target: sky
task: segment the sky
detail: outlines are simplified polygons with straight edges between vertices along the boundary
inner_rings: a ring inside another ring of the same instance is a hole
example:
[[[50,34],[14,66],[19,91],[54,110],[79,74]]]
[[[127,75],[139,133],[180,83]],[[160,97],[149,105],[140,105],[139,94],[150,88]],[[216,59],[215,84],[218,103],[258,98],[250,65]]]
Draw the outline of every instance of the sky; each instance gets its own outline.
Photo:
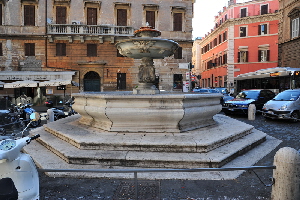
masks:
[[[196,2],[194,6],[194,10],[193,29],[193,38],[200,37],[204,37],[206,33],[211,31],[210,30],[214,27],[214,16],[218,15],[218,12],[223,10],[223,6],[228,6],[228,1],[230,0],[196,0]],[[241,3],[249,1],[250,0],[237,0],[237,3]]]

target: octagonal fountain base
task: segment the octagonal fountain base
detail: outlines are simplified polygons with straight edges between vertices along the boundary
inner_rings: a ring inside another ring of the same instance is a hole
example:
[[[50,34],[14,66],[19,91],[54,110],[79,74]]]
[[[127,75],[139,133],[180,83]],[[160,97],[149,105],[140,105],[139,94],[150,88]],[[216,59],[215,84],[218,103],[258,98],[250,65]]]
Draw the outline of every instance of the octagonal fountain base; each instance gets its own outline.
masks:
[[[253,165],[276,147],[281,141],[269,136],[249,125],[221,114],[214,114],[220,110],[218,102],[219,97],[215,95],[169,94],[163,95],[130,95],[126,93],[116,95],[107,94],[77,94],[75,101],[80,114],[72,116],[53,122],[44,125],[31,131],[31,134],[40,134],[41,136],[38,140],[24,147],[24,151],[30,154],[40,168],[53,169],[114,169],[159,168],[202,168],[235,167],[245,167]],[[139,174],[139,178],[150,179],[211,179],[233,179],[238,177],[243,171],[233,172],[165,173],[145,173]],[[98,177],[133,178],[132,174],[120,173],[61,173],[49,172],[49,176],[87,177],[92,178]]]
[[[82,124],[105,130],[105,131],[130,132],[139,132],[152,133],[156,132],[161,133],[165,132],[172,133],[178,133],[212,125],[215,123],[213,116],[222,110],[220,103],[221,94],[182,94],[184,93],[174,94],[138,95],[131,94],[133,92],[109,92],[107,93],[83,93],[73,94],[76,100],[76,102],[73,107],[82,116],[79,122]]]

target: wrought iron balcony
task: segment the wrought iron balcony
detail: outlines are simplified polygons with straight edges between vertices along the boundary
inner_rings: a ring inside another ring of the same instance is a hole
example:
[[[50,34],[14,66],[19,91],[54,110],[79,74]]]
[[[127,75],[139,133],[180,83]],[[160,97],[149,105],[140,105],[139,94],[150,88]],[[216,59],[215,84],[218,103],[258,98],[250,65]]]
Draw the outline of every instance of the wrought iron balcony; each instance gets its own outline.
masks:
[[[96,25],[66,24],[49,24],[47,33],[50,34],[56,34],[63,35],[61,34],[72,35],[93,35],[97,36],[102,35],[106,35],[125,36],[133,36],[134,34],[134,29],[133,27],[125,26],[102,25]]]

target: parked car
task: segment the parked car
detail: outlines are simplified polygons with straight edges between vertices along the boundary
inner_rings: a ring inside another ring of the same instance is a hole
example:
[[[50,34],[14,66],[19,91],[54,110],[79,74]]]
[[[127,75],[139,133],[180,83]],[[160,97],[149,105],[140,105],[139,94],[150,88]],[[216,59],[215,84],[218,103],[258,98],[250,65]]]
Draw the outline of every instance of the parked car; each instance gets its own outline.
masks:
[[[52,100],[48,100],[45,102],[45,106],[51,108],[53,107],[53,101]]]
[[[256,89],[252,90],[245,90],[239,93],[234,99],[226,101],[222,107],[222,111],[226,114],[234,114],[232,113],[241,114],[248,114],[248,108],[250,104],[255,104],[256,108],[256,110],[261,110],[266,102],[274,98],[275,97],[275,93],[270,90],[260,89]]]
[[[214,89],[206,88],[194,88],[192,92],[201,93],[219,93],[219,91]]]
[[[291,117],[293,121],[297,121],[299,120],[296,120],[300,118],[300,89],[289,89],[291,90],[286,90],[280,93],[273,99],[269,101],[265,104],[263,108],[262,113],[264,117],[274,119],[276,118],[281,119],[291,119]]]
[[[228,88],[221,87],[216,87],[218,88],[213,88],[223,94],[223,97],[221,103],[223,106],[226,101],[234,99],[234,98],[232,95],[231,97],[227,89]]]

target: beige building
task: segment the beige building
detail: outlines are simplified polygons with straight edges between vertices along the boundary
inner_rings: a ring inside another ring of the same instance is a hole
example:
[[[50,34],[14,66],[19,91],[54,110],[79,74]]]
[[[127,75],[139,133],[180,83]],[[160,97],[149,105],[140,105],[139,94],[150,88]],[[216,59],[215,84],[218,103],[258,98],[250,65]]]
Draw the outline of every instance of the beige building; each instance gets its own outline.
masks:
[[[192,61],[192,29],[193,7],[195,0],[141,0],[137,1],[127,0],[104,0],[100,1],[90,0],[25,0],[7,1],[0,1],[0,13],[2,17],[0,21],[0,80],[4,89],[0,91],[0,96],[8,96],[15,99],[23,93],[35,100],[46,98],[51,98],[55,95],[71,95],[71,92],[86,91],[105,91],[130,90],[137,85],[137,74],[140,61],[121,56],[114,45],[119,41],[133,37],[136,30],[148,23],[162,32],[161,38],[170,39],[179,43],[180,47],[174,56],[163,59],[155,60],[157,80],[157,86],[163,91],[182,90],[182,83],[187,79],[188,63]],[[37,81],[36,88],[22,81]],[[66,84],[66,90],[57,90],[60,84]],[[61,72],[53,78],[52,71]],[[15,86],[5,84],[19,81]],[[70,85],[71,81],[77,82],[76,86]],[[64,82],[60,81],[66,77],[70,77]],[[22,75],[21,71],[30,71],[35,73],[26,72]],[[44,71],[50,72],[48,77]],[[72,78],[68,75],[72,71]],[[48,80],[47,84],[41,83]]]

